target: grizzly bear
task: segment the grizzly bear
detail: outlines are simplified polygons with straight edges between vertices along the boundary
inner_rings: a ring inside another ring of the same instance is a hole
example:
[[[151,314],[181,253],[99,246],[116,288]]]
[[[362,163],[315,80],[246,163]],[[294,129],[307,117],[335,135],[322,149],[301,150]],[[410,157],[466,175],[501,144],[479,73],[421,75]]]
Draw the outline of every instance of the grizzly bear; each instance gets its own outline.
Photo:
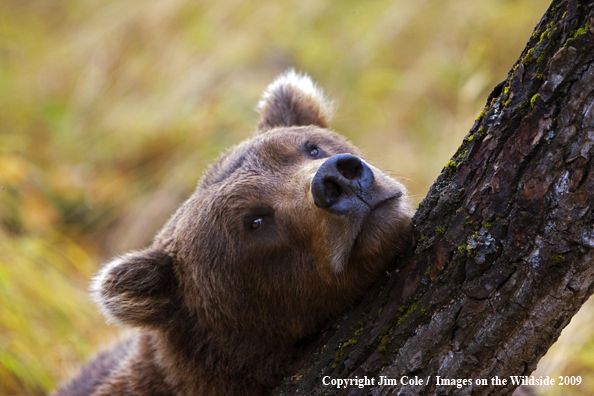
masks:
[[[171,217],[148,248],[115,259],[100,270],[91,286],[93,296],[108,321],[134,328],[133,334],[98,356],[56,394],[61,395],[205,395],[211,396],[266,395],[293,369],[304,340],[320,331],[330,318],[347,308],[390,268],[394,258],[410,244],[411,229],[410,208],[404,186],[363,159],[358,149],[328,127],[332,105],[309,77],[289,70],[268,87],[258,105],[260,118],[255,135],[224,154],[206,171],[193,194]]]

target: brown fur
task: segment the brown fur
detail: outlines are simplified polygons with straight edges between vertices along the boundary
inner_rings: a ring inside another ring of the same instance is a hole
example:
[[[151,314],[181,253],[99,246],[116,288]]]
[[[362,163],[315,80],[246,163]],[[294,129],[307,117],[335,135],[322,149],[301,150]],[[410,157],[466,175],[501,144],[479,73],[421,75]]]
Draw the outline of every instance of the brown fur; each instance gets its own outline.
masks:
[[[334,315],[345,309],[364,293],[390,265],[394,257],[408,245],[410,236],[410,213],[404,187],[372,166],[359,160],[359,150],[339,135],[327,129],[331,106],[308,77],[289,72],[270,85],[259,105],[261,116],[257,134],[228,152],[207,170],[193,195],[180,207],[146,250],[130,253],[111,262],[100,271],[92,286],[94,297],[109,320],[139,329],[131,339],[101,355],[72,382],[60,391],[58,395],[264,395],[269,393],[290,370],[299,353],[298,342],[315,333]],[[322,163],[345,174],[345,179],[337,174],[323,180],[317,198],[313,198],[313,180],[320,175]],[[340,213],[324,200],[339,189],[351,199]]]

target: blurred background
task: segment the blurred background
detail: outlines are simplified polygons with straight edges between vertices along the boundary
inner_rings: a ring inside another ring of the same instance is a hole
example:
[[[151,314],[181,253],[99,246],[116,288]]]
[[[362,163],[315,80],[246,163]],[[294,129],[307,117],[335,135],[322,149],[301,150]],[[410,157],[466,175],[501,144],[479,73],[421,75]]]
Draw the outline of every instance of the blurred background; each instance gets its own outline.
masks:
[[[0,0],[0,395],[41,395],[53,389],[101,346],[116,337],[116,329],[106,326],[88,297],[88,281],[102,262],[117,254],[145,246],[181,201],[191,193],[204,168],[222,151],[252,134],[258,118],[254,108],[266,85],[289,66],[310,74],[337,104],[333,126],[365,151],[372,162],[404,180],[418,204],[472,125],[492,88],[505,78],[549,4],[549,0],[367,0],[292,0],[281,2],[250,1],[124,0]],[[539,366],[539,375],[583,375],[582,386],[562,388],[563,394],[594,395],[591,371],[594,367],[594,344],[591,340],[592,308],[577,317],[568,337]],[[558,387],[538,390],[552,395]]]

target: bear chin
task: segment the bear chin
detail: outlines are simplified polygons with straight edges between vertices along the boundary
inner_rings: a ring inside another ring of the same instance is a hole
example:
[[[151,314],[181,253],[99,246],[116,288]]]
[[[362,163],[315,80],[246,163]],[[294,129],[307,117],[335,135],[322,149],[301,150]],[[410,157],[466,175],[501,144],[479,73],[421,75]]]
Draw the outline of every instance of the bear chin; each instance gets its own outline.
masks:
[[[283,74],[266,89],[258,106],[260,117],[255,135],[226,152],[206,170],[193,194],[172,216],[146,249],[126,254],[111,261],[99,271],[91,285],[92,296],[109,322],[135,329],[130,336],[95,358],[73,380],[58,391],[56,395],[194,395],[213,396],[266,395],[296,368],[303,342],[326,326],[328,321],[361,297],[411,244],[411,211],[406,188],[364,159],[358,148],[328,128],[333,108],[321,89],[306,75],[290,70]]]

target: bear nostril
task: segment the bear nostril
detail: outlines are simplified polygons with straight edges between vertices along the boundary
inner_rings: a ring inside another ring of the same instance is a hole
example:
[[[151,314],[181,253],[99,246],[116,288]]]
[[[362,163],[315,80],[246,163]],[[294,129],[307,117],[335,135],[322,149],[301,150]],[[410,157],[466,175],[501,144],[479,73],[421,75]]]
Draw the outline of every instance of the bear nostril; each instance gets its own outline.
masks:
[[[336,162],[336,168],[339,173],[345,178],[349,180],[353,180],[361,177],[363,171],[363,167],[359,158],[352,156],[347,157],[343,158]]]
[[[329,203],[341,196],[341,191],[339,185],[332,181],[328,179],[324,180],[324,194],[326,198]]]

